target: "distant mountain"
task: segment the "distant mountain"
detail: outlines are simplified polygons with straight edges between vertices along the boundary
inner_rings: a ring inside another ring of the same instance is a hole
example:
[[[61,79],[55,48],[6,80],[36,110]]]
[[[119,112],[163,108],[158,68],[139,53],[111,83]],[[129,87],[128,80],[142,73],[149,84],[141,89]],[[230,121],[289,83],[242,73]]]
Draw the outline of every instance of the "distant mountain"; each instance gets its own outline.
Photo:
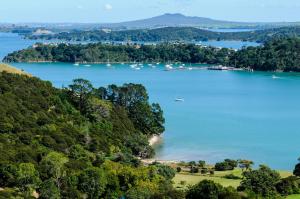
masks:
[[[17,29],[18,31],[22,30],[27,32],[33,29],[33,31],[44,28],[52,31],[53,32],[68,32],[74,30],[84,30],[107,29],[118,30],[141,29],[151,29],[169,27],[191,27],[205,29],[210,29],[217,28],[224,29],[228,28],[245,29],[258,29],[275,28],[289,26],[293,26],[300,25],[300,22],[238,22],[221,20],[217,20],[203,17],[187,16],[178,13],[172,14],[169,13],[158,16],[145,19],[124,22],[112,23],[28,23],[6,24],[0,24],[0,31],[6,31],[13,30]]]
[[[103,27],[112,28],[121,27],[125,27],[130,29],[135,28],[148,28],[169,27],[204,27],[208,28],[217,27],[236,26],[240,26],[250,25],[252,24],[248,23],[232,22],[228,21],[216,20],[208,18],[200,17],[196,17],[186,16],[178,13],[176,14],[166,14],[146,19],[117,23],[112,23],[102,24]]]

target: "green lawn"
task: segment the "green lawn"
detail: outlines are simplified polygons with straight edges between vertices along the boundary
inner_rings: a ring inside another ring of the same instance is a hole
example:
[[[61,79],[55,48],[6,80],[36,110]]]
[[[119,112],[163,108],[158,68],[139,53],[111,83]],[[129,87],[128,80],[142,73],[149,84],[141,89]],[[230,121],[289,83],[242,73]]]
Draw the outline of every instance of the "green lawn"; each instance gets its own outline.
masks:
[[[297,195],[291,195],[285,198],[288,199],[300,199],[300,194],[295,194]]]
[[[232,171],[216,171],[214,175],[201,175],[200,173],[194,174],[186,173],[188,172],[177,173],[174,179],[173,180],[175,184],[173,185],[177,188],[181,189],[185,188],[189,185],[193,185],[203,180],[211,180],[222,185],[226,187],[230,186],[235,187],[235,188],[239,186],[241,180],[222,178],[226,175],[229,174],[233,174],[240,177],[242,176],[242,170],[238,169],[236,169]],[[291,172],[285,171],[278,171],[283,178],[292,175]],[[182,181],[186,181],[184,185],[181,184]]]
[[[211,176],[207,176],[186,174],[177,174],[173,180],[175,184],[175,187],[180,189],[185,188],[189,185],[193,185],[205,179],[215,181],[213,182],[219,183],[224,186],[231,186],[236,187],[240,184],[240,180],[225,179],[225,178]],[[185,185],[181,185],[181,181],[185,181],[186,183]]]

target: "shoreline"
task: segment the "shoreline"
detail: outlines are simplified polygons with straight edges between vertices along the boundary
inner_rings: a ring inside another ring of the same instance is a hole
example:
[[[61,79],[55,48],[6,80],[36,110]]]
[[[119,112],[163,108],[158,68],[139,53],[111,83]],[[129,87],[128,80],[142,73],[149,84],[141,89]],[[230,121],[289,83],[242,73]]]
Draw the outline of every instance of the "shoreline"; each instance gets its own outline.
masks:
[[[210,65],[212,66],[202,67],[193,66],[191,67],[186,67],[183,69],[187,69],[191,68],[194,70],[206,70],[225,71],[238,71],[255,72],[259,72],[278,73],[300,73],[297,71],[290,71],[276,70],[272,71],[266,70],[267,71],[259,70],[255,70],[245,67],[241,68],[237,68],[229,66],[224,66],[225,69],[220,69],[218,65],[217,64],[197,63],[193,63],[191,64],[198,65]],[[77,63],[71,62],[51,61],[29,61],[21,62],[23,61],[14,62],[10,62],[0,61],[0,64],[34,64],[43,63],[47,64],[56,63],[71,64],[76,65],[74,64],[87,65],[107,64],[109,63],[106,62],[75,62]],[[149,64],[157,65],[157,63],[155,62],[110,62],[109,64]],[[163,62],[159,62],[159,65],[163,65],[168,63]],[[189,64],[187,63],[179,62],[175,64],[181,65],[179,64]],[[183,70],[182,68],[178,68],[180,69],[175,68],[171,70]]]
[[[149,145],[153,147],[155,145],[160,144],[158,143],[162,142],[162,136],[160,135],[155,135],[153,136],[148,139]]]
[[[177,160],[162,160],[156,159],[154,156],[153,158],[141,159],[141,161],[144,165],[148,165],[153,163],[156,162],[163,164],[169,165],[173,164],[177,164],[181,162]],[[158,144],[162,143],[163,139],[162,135],[154,135],[152,136],[148,139],[149,145],[150,146],[153,148],[156,145],[160,145]]]

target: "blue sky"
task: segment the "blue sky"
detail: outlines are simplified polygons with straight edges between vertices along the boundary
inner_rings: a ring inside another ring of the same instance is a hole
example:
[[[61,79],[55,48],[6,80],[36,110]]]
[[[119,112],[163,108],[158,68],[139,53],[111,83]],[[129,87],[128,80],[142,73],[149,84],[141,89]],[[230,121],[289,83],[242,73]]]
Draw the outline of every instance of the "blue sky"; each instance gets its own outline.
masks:
[[[300,0],[1,0],[0,13],[0,23],[3,22],[95,22],[99,23],[106,22],[118,22],[146,18],[167,13],[182,13],[186,15],[206,17],[217,19],[237,21],[300,21]]]

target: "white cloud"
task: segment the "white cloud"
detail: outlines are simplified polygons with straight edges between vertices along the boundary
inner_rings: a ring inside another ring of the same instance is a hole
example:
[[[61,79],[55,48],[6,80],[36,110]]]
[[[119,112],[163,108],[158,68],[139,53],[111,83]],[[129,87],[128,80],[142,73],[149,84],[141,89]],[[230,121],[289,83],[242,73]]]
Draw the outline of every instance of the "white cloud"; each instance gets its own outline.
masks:
[[[105,6],[105,10],[112,10],[112,8],[113,8],[111,4],[105,4],[104,8]]]

